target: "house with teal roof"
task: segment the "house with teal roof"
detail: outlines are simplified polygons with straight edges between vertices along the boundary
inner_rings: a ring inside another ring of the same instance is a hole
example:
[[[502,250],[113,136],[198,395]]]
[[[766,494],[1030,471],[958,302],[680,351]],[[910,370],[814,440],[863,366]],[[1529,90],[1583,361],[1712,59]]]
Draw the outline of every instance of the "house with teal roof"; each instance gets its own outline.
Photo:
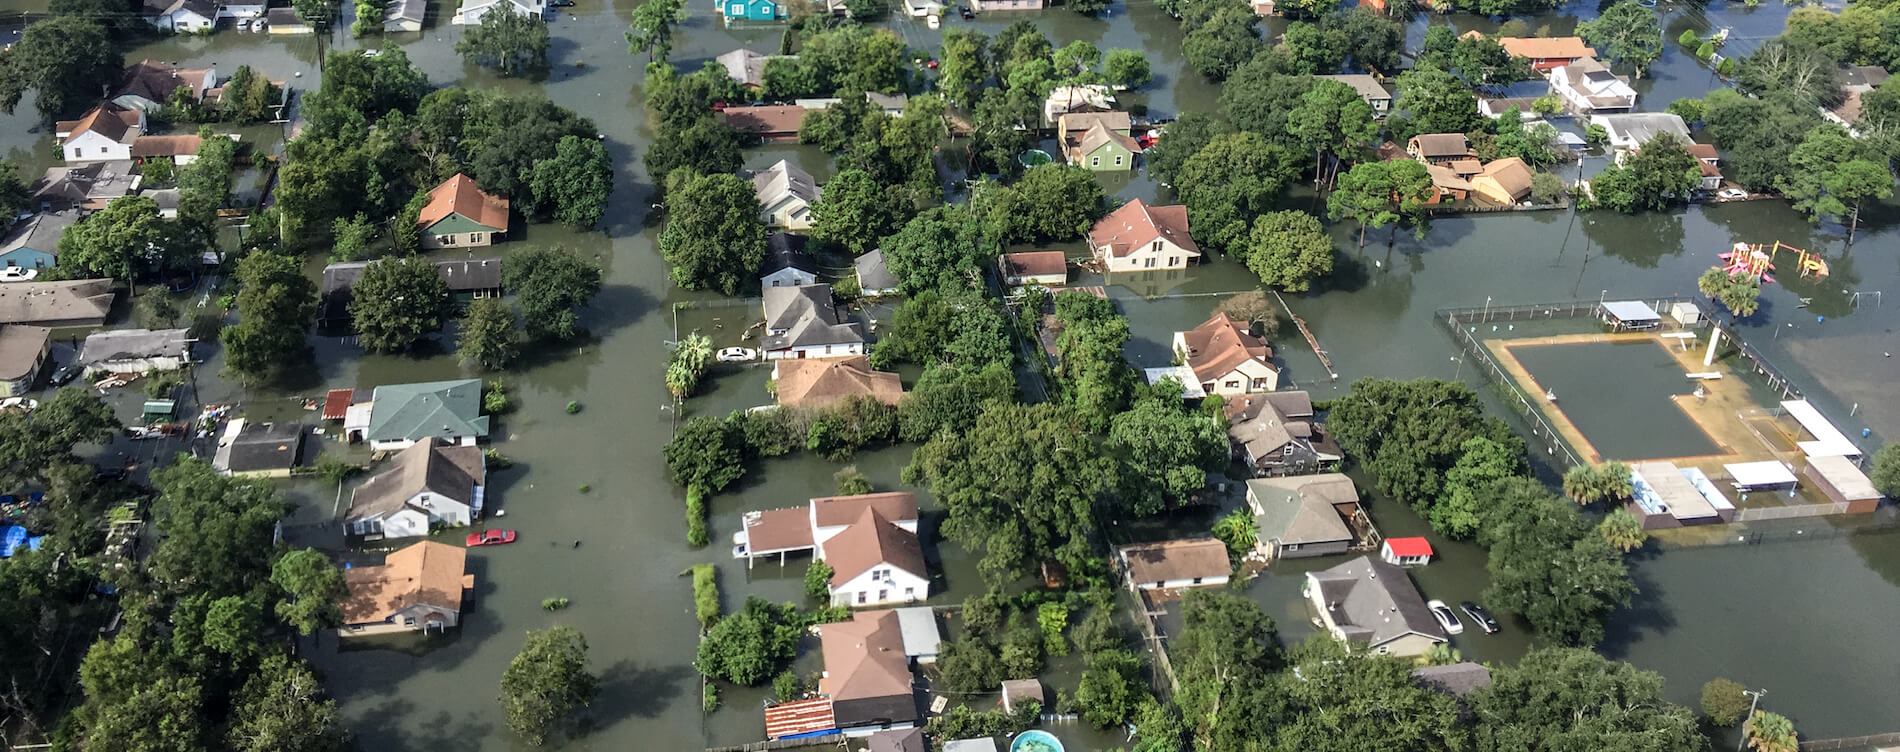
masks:
[[[787,14],[783,5],[772,0],[719,0],[720,11],[728,23],[736,20],[757,21],[770,21],[785,18]]]
[[[482,383],[476,379],[385,385],[374,388],[371,402],[350,406],[344,425],[345,434],[351,442],[367,441],[376,451],[401,450],[426,439],[434,438],[448,445],[471,446],[489,434],[490,418],[480,414]]]

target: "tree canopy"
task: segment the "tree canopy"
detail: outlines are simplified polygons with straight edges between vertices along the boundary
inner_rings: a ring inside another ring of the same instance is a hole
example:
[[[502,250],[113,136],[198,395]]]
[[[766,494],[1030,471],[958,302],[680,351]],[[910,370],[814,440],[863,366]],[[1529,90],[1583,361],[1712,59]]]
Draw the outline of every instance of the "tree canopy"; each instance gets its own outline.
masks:
[[[659,249],[669,264],[674,282],[689,290],[712,289],[731,296],[756,282],[756,274],[764,259],[766,248],[765,228],[758,222],[760,207],[751,184],[731,174],[688,174],[671,181],[675,186],[669,191],[666,223],[659,239]]]
[[[454,47],[455,51],[471,63],[496,69],[505,76],[519,75],[532,69],[547,68],[550,37],[546,23],[538,16],[531,16],[504,5],[493,5],[481,16],[479,24],[465,29]]]
[[[349,313],[359,340],[371,352],[389,352],[407,349],[418,340],[436,332],[454,313],[455,303],[447,283],[442,279],[434,262],[420,257],[378,260],[365,266],[360,277],[352,286]]]
[[[93,18],[66,14],[28,24],[0,59],[0,108],[11,115],[27,91],[35,91],[35,105],[42,121],[50,121],[59,116],[74,114],[98,100],[101,83],[117,80],[121,70],[121,51],[102,25]]]
[[[536,747],[540,745],[577,711],[589,705],[600,689],[598,679],[587,670],[587,642],[580,632],[569,626],[555,626],[547,629],[529,631],[523,648],[511,662],[501,678],[499,700],[510,729]]]
[[[1291,292],[1308,291],[1312,280],[1331,273],[1334,260],[1333,243],[1316,218],[1302,211],[1288,210],[1262,214],[1254,220],[1244,255],[1248,267],[1260,276],[1262,284],[1277,287]]]
[[[299,362],[310,353],[305,335],[315,314],[317,299],[316,286],[303,274],[300,262],[293,257],[265,252],[253,252],[239,261],[235,276],[240,286],[237,298],[238,323],[224,328],[220,333],[228,367],[242,377],[266,380]]]

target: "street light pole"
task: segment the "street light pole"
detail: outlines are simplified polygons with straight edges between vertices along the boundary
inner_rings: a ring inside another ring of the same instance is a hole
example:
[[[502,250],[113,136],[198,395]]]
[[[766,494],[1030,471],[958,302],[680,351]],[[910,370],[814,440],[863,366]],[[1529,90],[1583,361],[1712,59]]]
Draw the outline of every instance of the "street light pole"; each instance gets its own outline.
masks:
[[[1737,745],[1737,752],[1741,752],[1747,739],[1746,731],[1758,705],[1760,699],[1766,692],[1765,688],[1758,690],[1750,690],[1744,689],[1741,693],[1752,698],[1750,711],[1742,726],[1742,733]]]
[[[1488,310],[1491,304],[1492,300],[1492,296],[1487,296],[1483,318],[1484,322],[1488,323]]]

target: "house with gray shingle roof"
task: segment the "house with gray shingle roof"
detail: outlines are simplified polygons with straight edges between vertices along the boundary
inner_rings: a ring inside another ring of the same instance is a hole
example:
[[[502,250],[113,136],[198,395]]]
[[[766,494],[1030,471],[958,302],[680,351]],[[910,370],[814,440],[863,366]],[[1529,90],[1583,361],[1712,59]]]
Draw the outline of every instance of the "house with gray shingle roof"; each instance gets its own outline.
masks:
[[[1364,649],[1376,654],[1409,657],[1423,655],[1434,645],[1449,641],[1403,568],[1363,556],[1333,568],[1308,573],[1304,591],[1326,629],[1353,649]]]
[[[864,354],[866,340],[862,327],[844,315],[833,301],[829,284],[817,284],[791,287],[770,287],[762,290],[767,332],[762,346],[768,359],[819,357],[834,357]]]
[[[1357,515],[1359,498],[1351,479],[1337,472],[1322,475],[1292,476],[1251,480],[1247,484],[1247,501],[1255,516],[1258,527],[1258,544],[1270,558],[1302,558],[1346,553],[1356,539],[1346,521],[1349,515]]]
[[[352,493],[351,504],[345,519],[346,530],[352,534],[396,538],[427,535],[433,524],[456,526],[466,525],[481,514],[484,501],[485,461],[480,448],[473,446],[455,446],[430,438],[417,443],[395,456],[388,468],[360,486]]]
[[[350,441],[368,441],[375,450],[402,450],[426,439],[434,438],[450,444],[471,446],[489,433],[489,417],[480,415],[482,383],[476,379],[457,380],[376,386],[365,411],[362,405],[354,406],[343,427]]]

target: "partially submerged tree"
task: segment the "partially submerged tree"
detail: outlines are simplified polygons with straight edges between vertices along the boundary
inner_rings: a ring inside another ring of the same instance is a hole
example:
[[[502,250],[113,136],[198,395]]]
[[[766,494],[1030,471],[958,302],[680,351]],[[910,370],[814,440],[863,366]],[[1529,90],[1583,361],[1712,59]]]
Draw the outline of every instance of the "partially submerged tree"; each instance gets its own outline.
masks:
[[[540,746],[578,711],[591,703],[599,689],[599,681],[587,668],[587,642],[580,632],[569,626],[557,626],[546,629],[529,631],[526,643],[502,676],[500,700],[509,728],[534,746]]]
[[[349,311],[358,339],[371,352],[392,352],[407,349],[418,340],[436,332],[454,314],[455,306],[452,294],[434,262],[420,257],[378,260],[365,266],[359,279],[352,285]]]
[[[550,37],[546,23],[537,15],[525,14],[508,5],[495,5],[483,14],[478,25],[467,27],[455,45],[456,52],[469,62],[495,69],[505,76],[517,75],[534,68],[547,68]]]

